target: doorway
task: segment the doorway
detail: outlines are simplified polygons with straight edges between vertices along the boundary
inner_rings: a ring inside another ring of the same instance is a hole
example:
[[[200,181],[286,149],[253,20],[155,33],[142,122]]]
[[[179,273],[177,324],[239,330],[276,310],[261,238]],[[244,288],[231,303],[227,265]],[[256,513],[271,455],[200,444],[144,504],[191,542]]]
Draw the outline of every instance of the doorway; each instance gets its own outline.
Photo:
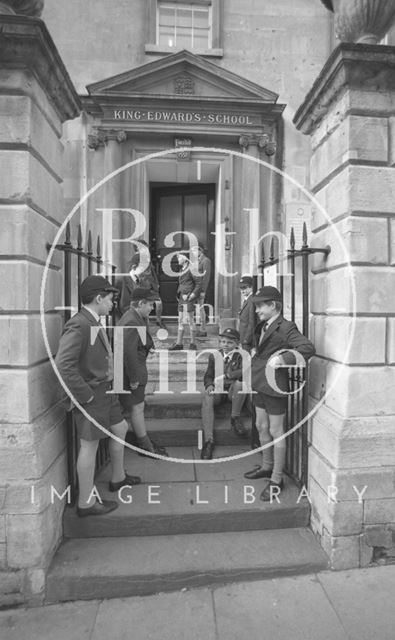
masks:
[[[214,305],[214,281],[215,247],[215,200],[216,184],[178,184],[171,186],[157,186],[151,185],[151,235],[150,240],[151,252],[159,280],[164,316],[177,316],[177,306],[176,295],[178,283],[177,277],[165,274],[161,266],[165,256],[176,251],[187,251],[189,247],[189,240],[185,233],[175,233],[180,231],[193,233],[197,239],[206,249],[206,255],[210,258],[212,265],[212,273],[206,296],[206,303]],[[168,234],[174,234],[173,238],[175,245],[170,248],[165,247],[164,240]],[[171,264],[173,271],[177,271],[177,261],[174,257]]]

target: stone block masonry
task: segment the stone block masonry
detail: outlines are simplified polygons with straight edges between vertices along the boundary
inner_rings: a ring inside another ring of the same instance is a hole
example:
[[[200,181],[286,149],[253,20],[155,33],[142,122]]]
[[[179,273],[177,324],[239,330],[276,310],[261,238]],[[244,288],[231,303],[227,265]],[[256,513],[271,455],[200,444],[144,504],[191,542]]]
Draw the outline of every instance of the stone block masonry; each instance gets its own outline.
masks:
[[[57,387],[41,335],[39,308],[40,286],[47,254],[46,244],[52,242],[64,217],[62,123],[79,115],[79,99],[43,22],[18,16],[0,15],[0,22],[0,222],[2,230],[0,245],[0,275],[6,284],[0,315],[0,392],[1,397],[0,452],[0,606],[40,602],[43,594],[45,571],[60,540],[62,532],[61,520],[63,505],[61,501],[49,505],[44,485],[54,483],[61,493],[67,485],[64,422],[64,412],[60,409]],[[45,303],[49,341],[55,351],[61,327],[61,319],[54,309],[61,301],[61,262],[55,256],[48,274],[48,292]],[[37,497],[31,502],[31,487]]]
[[[394,261],[395,143],[393,111],[395,102],[395,47],[342,44],[332,54],[294,119],[297,129],[311,136],[313,149],[311,164],[311,187],[327,215],[317,206],[311,223],[314,234],[313,246],[331,246],[332,250],[327,260],[317,256],[314,260],[311,307],[313,315],[313,332],[317,348],[317,357],[311,367],[311,393],[315,401],[324,400],[312,420],[309,475],[309,489],[312,501],[312,524],[329,556],[334,570],[360,566],[394,556],[395,504],[395,406],[394,399],[395,371],[395,278]],[[335,487],[334,499],[328,499],[327,486]],[[359,500],[354,488],[362,493]]]

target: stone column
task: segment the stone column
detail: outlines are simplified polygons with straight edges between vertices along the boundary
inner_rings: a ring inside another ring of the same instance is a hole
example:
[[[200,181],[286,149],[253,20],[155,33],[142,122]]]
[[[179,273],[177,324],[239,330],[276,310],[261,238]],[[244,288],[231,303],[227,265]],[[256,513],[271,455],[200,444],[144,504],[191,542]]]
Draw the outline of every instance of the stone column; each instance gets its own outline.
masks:
[[[238,238],[238,255],[239,261],[235,266],[237,270],[240,269],[240,275],[252,273],[253,261],[252,247],[250,247],[250,229],[251,225],[255,232],[254,237],[259,234],[260,192],[260,164],[248,158],[242,159],[241,184],[241,210],[238,215],[239,219]],[[260,159],[260,148],[258,138],[245,135],[241,135],[239,139],[239,144],[245,154],[254,158]],[[258,216],[255,216],[252,212],[248,213],[246,209],[258,211]],[[254,226],[254,220],[258,223]]]
[[[0,475],[0,605],[10,605],[38,598],[42,595],[46,568],[61,538],[64,500],[51,501],[50,488],[52,484],[60,494],[66,487],[66,462],[64,413],[58,403],[57,387],[41,334],[39,309],[41,280],[47,255],[46,243],[52,242],[64,216],[62,194],[62,122],[79,114],[78,97],[45,25],[41,21],[19,16],[0,15],[0,238],[2,297],[0,321]],[[57,254],[49,271],[46,301],[48,337],[54,354],[61,327],[61,318],[54,308],[62,303],[62,258]]]
[[[318,257],[314,264],[311,302],[314,319],[314,337],[318,355],[311,367],[312,396],[316,400],[325,399],[312,421],[309,467],[309,490],[312,501],[312,526],[319,535],[335,569],[363,566],[394,553],[395,543],[395,161],[395,48],[347,44],[342,44],[333,53],[295,117],[296,127],[312,137],[311,188],[328,215],[328,220],[317,206],[312,222],[315,245],[330,245],[332,250],[327,262]],[[328,489],[332,485],[337,493],[334,499],[328,498]],[[361,492],[365,488],[362,499],[358,500],[356,489]],[[352,329],[355,309],[355,334]],[[355,300],[351,281],[355,282]]]
[[[106,177],[122,165],[122,148],[121,143],[128,139],[125,130],[105,129],[100,128],[88,136],[88,145],[90,149],[97,150],[104,147],[104,161],[103,174],[100,178]],[[102,225],[102,218],[99,216],[99,224],[96,224],[95,229],[102,239],[103,244],[102,248],[102,252],[104,259],[119,267],[121,263],[121,255],[124,251],[122,243],[117,243],[111,244],[111,234],[114,239],[124,237],[125,216],[118,211],[114,211],[112,218],[105,219],[105,226]],[[100,207],[115,209],[119,209],[121,205],[121,186],[122,176],[117,176],[107,181],[100,192],[102,195],[102,202]],[[97,220],[97,214],[92,212],[93,222],[96,215]],[[126,224],[130,226],[129,218]],[[130,246],[128,246],[128,252],[130,255]]]

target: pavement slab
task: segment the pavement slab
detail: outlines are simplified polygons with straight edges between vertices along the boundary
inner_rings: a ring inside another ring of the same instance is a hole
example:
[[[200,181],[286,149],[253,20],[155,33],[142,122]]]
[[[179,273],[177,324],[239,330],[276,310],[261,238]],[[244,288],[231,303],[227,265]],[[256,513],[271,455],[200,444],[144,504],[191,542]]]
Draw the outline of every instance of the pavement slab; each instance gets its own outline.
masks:
[[[161,594],[147,598],[135,598],[103,602],[100,606],[93,634],[91,640],[136,640],[216,640],[214,613],[211,592],[207,589],[170,594]]]
[[[67,603],[52,606],[47,606],[38,608],[6,611],[0,612],[0,639],[5,640],[90,640],[94,628],[99,606],[99,601]]]
[[[263,582],[235,585],[214,589],[214,599],[218,631],[218,640],[240,640],[246,638],[250,640],[350,640],[316,577],[300,576],[296,578],[273,579]],[[377,635],[378,639],[383,640]]]
[[[394,640],[395,636],[395,565],[380,567],[376,569],[363,569],[356,571],[326,573],[318,577],[319,581],[337,612],[344,627],[347,631],[349,640]]]

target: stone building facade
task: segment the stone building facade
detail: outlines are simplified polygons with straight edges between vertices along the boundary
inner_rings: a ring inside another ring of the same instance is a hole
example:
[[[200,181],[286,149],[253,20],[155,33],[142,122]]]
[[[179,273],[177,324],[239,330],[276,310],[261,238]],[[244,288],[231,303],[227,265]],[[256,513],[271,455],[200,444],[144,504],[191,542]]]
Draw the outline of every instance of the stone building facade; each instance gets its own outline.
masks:
[[[251,231],[259,235],[269,230],[287,231],[295,221],[306,220],[318,246],[331,245],[330,260],[316,259],[312,284],[312,324],[318,355],[312,366],[312,404],[323,401],[311,423],[309,488],[312,498],[312,524],[336,569],[363,565],[392,552],[395,527],[395,457],[393,387],[395,358],[393,289],[394,241],[394,209],[393,48],[345,47],[332,54],[335,44],[332,18],[317,0],[265,0],[200,0],[196,4],[210,8],[210,43],[206,48],[159,42],[157,0],[71,0],[66,3],[46,0],[41,21],[23,16],[1,15],[0,68],[0,208],[2,225],[0,270],[7,287],[1,312],[0,541],[0,580],[3,604],[40,600],[44,589],[45,572],[62,535],[62,503],[54,510],[46,486],[66,487],[66,461],[63,412],[57,402],[56,385],[40,331],[40,286],[48,248],[64,219],[84,194],[106,175],[149,154],[160,154],[120,174],[81,205],[71,227],[81,224],[85,243],[88,228],[101,232],[100,208],[138,209],[145,218],[144,238],[158,251],[157,235],[171,229],[158,222],[175,203],[171,198],[199,198],[199,212],[204,209],[208,224],[196,232],[207,244],[217,223],[238,235],[227,255],[228,270],[248,272],[252,264],[246,256]],[[55,353],[62,322],[54,309],[61,304],[61,264],[55,256],[49,270],[45,308],[49,347]],[[217,278],[211,295],[215,313],[234,317],[238,306],[237,279],[226,285]],[[127,237],[134,230],[129,218],[117,213],[113,220],[118,237]],[[175,144],[198,146],[193,164],[175,156]],[[316,206],[296,185],[269,170],[271,165],[283,171],[317,197]],[[118,245],[109,255],[123,271],[130,254]],[[245,210],[259,210],[258,223],[246,223]],[[215,262],[222,250],[213,240],[209,248]],[[338,487],[337,499],[327,500],[327,486]],[[368,485],[359,502],[352,485],[361,490]],[[320,203],[328,212],[332,227],[319,207]],[[344,266],[344,248],[352,264]]]

